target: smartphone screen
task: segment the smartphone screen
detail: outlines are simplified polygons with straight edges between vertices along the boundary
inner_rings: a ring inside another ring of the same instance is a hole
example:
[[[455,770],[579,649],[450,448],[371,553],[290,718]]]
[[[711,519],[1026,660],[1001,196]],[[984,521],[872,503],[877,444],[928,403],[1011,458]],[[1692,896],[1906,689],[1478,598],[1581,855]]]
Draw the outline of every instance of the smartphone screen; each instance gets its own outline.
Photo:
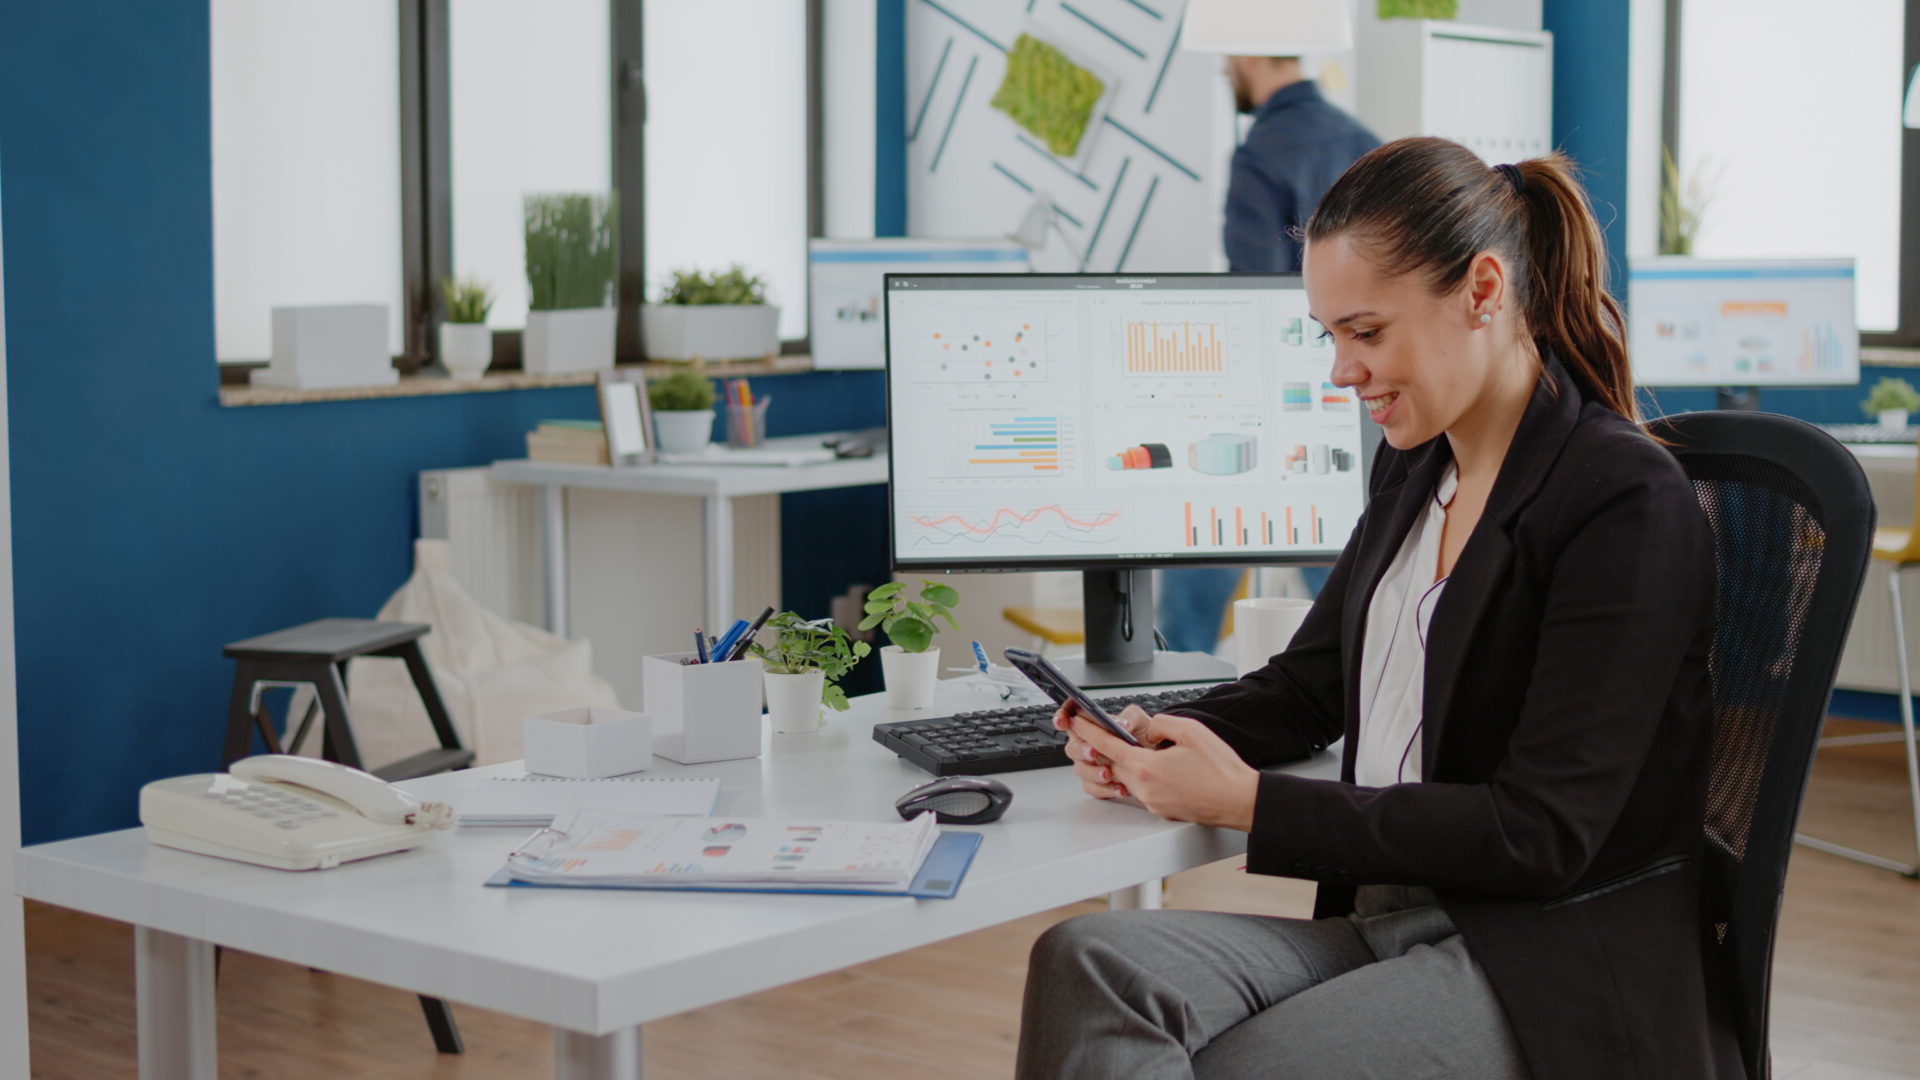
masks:
[[[1093,699],[1069,680],[1047,659],[1029,650],[1010,647],[1004,650],[1004,655],[1011,665],[1024,674],[1058,704],[1074,703],[1076,713],[1088,717],[1128,744],[1135,746],[1142,745],[1132,732],[1112,717]]]

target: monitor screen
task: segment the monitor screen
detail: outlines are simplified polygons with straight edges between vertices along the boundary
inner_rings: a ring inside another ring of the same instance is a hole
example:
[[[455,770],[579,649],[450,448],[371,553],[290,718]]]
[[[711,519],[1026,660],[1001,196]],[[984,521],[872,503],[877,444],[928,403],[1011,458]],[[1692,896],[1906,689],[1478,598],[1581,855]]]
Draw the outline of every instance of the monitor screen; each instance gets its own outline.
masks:
[[[1855,322],[1854,262],[1850,259],[1711,260],[1688,257],[1635,258],[1629,263],[1627,308],[1630,355],[1635,381],[1648,386],[1750,386],[1851,385],[1859,382],[1859,340]]]
[[[1029,269],[1029,251],[1010,240],[947,240],[920,238],[877,238],[858,240],[813,239],[809,243],[809,289],[811,350],[815,369],[880,369],[885,363],[881,302],[886,273],[1022,273]]]
[[[1334,349],[1309,316],[1299,275],[1190,274],[1139,276],[1072,275],[952,276],[888,275],[886,292],[891,552],[898,569],[1079,569],[1152,565],[1329,562],[1342,550],[1365,504],[1367,469],[1378,434],[1351,392],[1329,382]]]

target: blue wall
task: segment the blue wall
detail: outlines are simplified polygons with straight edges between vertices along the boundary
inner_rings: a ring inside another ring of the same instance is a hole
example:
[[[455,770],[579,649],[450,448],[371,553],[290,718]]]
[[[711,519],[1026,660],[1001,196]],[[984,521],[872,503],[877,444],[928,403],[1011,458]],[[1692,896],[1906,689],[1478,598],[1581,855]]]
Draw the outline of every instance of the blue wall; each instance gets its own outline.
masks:
[[[204,0],[95,1],[7,5],[0,13],[0,142],[7,146],[5,249],[23,837],[31,843],[134,824],[137,787],[148,779],[216,767],[232,666],[219,655],[224,642],[325,615],[371,615],[408,574],[417,518],[413,476],[422,469],[473,465],[524,453],[523,433],[541,418],[596,415],[590,390],[581,388],[223,410],[216,401],[211,250],[208,6]],[[815,611],[848,580],[876,581],[885,570],[883,537],[831,538],[846,520],[884,522],[875,490],[794,497],[786,510],[788,603]],[[877,373],[784,377],[774,432],[878,425],[884,419]]]

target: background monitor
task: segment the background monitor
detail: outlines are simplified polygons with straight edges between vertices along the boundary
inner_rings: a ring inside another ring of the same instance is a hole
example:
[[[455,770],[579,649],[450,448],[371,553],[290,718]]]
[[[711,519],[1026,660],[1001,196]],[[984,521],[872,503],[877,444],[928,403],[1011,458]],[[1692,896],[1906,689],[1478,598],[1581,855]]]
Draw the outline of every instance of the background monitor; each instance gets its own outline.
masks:
[[[858,240],[813,239],[809,243],[809,290],[811,347],[815,369],[880,369],[886,361],[882,325],[882,295],[886,273],[1025,273],[1029,268],[1029,251],[1011,240],[947,240],[920,238],[877,238]]]
[[[1332,385],[1333,347],[1311,319],[1298,274],[1163,274],[1155,275],[888,276],[886,296],[892,562],[900,571],[1082,570],[1086,575],[1087,659],[1094,665],[1140,664],[1151,658],[1151,577],[1134,571],[1158,567],[1331,562],[1343,549],[1365,505],[1368,468],[1378,433],[1351,392]],[[1089,685],[1121,685],[1097,673]]]
[[[1767,386],[1850,385],[1859,382],[1859,339],[1856,325],[1853,259],[1708,260],[1689,257],[1659,257],[1629,260],[1627,305],[1629,348],[1635,381],[1650,386],[1758,387]]]

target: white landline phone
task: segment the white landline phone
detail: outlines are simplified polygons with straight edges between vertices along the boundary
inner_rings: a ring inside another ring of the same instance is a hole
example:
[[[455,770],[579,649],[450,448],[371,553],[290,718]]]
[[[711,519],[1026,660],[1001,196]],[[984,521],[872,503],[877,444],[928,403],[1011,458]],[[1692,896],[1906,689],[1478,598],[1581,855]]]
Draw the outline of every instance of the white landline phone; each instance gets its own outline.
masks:
[[[139,815],[151,843],[286,870],[325,869],[344,862],[412,848],[424,843],[434,831],[455,826],[455,810],[446,803],[422,801],[361,770],[313,758],[280,754],[251,757],[233,763],[230,773],[193,775],[151,782],[140,790]]]

